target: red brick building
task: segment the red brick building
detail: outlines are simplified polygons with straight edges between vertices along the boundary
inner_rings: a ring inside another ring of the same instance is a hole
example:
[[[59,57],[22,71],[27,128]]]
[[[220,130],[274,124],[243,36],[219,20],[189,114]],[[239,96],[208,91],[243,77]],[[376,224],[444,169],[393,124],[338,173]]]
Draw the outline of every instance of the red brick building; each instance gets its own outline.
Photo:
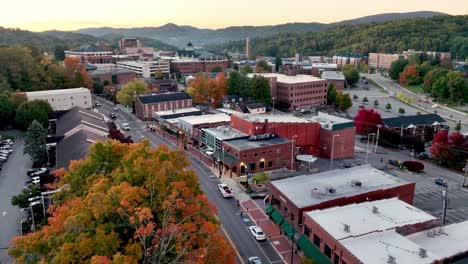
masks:
[[[345,83],[346,81],[345,77],[342,72],[338,71],[326,71],[322,72],[321,78],[327,80],[329,87],[332,83],[333,84],[336,90],[339,91],[343,91],[345,87]]]
[[[118,85],[122,86],[136,78],[136,74],[130,70],[122,69],[102,70],[98,69],[89,73],[90,76],[93,82],[98,84],[100,85],[104,85],[105,80],[110,85]]]
[[[299,176],[271,182],[269,189],[270,203],[282,216],[296,227],[298,227],[303,224],[303,213],[312,210],[322,209],[350,204],[396,197],[412,205],[413,201],[415,188],[415,183],[406,182],[387,173],[373,168],[369,165],[364,165],[352,168],[335,170],[316,174]]]
[[[319,152],[320,146],[320,124],[317,122],[311,122],[307,120],[295,117],[291,115],[284,116],[280,115],[242,115],[244,116],[231,115],[231,127],[235,129],[243,132],[249,135],[257,135],[273,133],[277,135],[292,140],[294,137],[295,145],[300,149],[299,153],[315,154],[316,156]]]
[[[184,59],[172,60],[170,64],[172,73],[178,73],[184,75],[188,75],[195,74],[199,72],[210,72],[216,68],[220,68],[223,72],[228,66],[228,60],[223,58],[209,59],[195,59],[188,58]]]
[[[110,63],[114,63],[113,53],[110,51],[103,50],[99,47],[94,45],[84,45],[72,50],[65,51],[65,57],[70,57],[79,59],[81,63],[97,64]]]
[[[142,120],[151,119],[153,118],[153,112],[172,110],[177,109],[188,108],[192,106],[192,99],[187,93],[183,92],[170,92],[166,93],[149,94],[137,97],[135,104],[135,113],[138,118]]]

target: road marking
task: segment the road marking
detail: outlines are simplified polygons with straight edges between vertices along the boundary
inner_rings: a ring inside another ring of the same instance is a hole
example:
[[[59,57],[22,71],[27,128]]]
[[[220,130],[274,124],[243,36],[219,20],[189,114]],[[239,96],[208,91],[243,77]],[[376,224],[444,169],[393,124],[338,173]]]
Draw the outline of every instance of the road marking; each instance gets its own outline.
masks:
[[[233,248],[235,252],[237,257],[242,264],[246,264],[245,263],[232,240],[222,224],[221,224],[220,228],[221,230],[224,234]],[[215,213],[215,218],[219,220],[218,216]]]

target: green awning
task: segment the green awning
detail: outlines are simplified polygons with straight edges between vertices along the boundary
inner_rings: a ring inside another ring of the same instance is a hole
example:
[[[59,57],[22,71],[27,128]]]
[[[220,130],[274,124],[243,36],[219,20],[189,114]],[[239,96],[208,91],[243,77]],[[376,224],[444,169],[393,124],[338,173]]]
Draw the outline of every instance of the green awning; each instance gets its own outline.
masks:
[[[287,237],[291,237],[296,233],[294,229],[289,223],[288,221],[284,221],[281,225],[281,230],[282,228],[285,233],[285,234]]]
[[[314,263],[321,264],[331,264],[331,261],[313,244],[305,235],[301,235],[297,241],[296,242],[299,247],[305,255],[312,259]]]
[[[273,213],[274,209],[272,205],[270,205],[265,209],[267,210],[265,210],[267,215],[271,215]]]
[[[273,209],[273,211],[270,216],[273,220],[273,221],[279,225],[280,225],[284,222],[284,218],[283,217],[277,210]]]
[[[221,161],[226,164],[232,165],[236,165],[239,161],[239,159],[229,154],[225,151],[224,150],[224,154],[221,150],[217,150],[215,154],[215,156],[216,160]]]

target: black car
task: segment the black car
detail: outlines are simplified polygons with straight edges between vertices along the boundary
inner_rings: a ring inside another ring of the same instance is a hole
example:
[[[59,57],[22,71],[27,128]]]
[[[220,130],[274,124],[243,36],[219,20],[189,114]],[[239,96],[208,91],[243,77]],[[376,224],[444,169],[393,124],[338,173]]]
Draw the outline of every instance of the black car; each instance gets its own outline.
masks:
[[[109,112],[109,117],[112,119],[116,119],[116,117],[117,117],[115,113],[111,112],[110,114]]]
[[[418,154],[417,157],[422,160],[428,159],[430,158],[428,154],[426,152],[422,152]]]

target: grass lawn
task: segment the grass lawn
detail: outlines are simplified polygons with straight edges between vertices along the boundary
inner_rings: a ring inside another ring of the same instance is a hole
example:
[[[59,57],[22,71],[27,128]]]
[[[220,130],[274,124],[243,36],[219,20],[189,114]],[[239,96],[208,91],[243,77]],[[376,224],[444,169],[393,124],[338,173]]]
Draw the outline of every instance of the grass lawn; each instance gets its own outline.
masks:
[[[423,88],[422,90],[422,85],[412,85],[408,86],[405,86],[405,88],[411,91],[411,92],[420,94],[424,93]]]

